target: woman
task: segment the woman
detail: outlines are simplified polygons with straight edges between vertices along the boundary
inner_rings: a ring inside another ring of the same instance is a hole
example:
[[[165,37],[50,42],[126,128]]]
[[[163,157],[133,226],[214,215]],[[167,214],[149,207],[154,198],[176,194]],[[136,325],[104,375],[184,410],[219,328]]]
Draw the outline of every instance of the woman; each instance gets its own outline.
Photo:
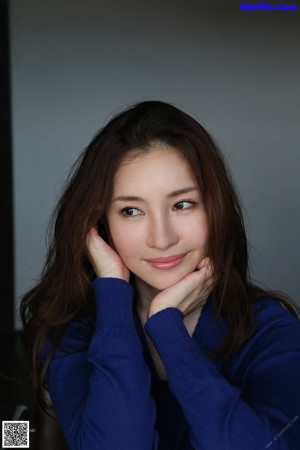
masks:
[[[195,449],[257,450],[269,447],[288,450],[296,449],[300,439],[298,414],[300,410],[300,326],[290,302],[277,294],[266,292],[251,283],[248,273],[247,243],[239,201],[221,155],[212,139],[199,123],[173,106],[161,102],[151,101],[137,104],[113,118],[90,143],[78,163],[55,212],[55,230],[46,265],[40,283],[24,297],[21,310],[31,356],[35,384],[38,389],[46,386],[58,416],[70,449],[101,450]]]

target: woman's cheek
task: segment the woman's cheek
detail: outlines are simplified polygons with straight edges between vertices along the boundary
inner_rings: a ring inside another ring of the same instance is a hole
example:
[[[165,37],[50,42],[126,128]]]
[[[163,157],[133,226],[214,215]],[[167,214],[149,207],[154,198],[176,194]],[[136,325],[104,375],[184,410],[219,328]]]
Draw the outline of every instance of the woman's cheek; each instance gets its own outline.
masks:
[[[112,227],[110,231],[111,231],[111,235],[114,245],[115,249],[119,255],[125,257],[129,257],[134,251],[137,246],[136,235],[134,227],[126,225],[116,227]]]

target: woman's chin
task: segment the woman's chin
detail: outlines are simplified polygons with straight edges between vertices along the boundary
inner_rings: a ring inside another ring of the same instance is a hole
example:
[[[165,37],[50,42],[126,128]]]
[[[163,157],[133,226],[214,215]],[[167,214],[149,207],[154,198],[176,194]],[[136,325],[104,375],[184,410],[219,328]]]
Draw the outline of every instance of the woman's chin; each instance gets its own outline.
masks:
[[[162,274],[155,276],[148,277],[144,277],[142,278],[137,275],[134,277],[137,279],[143,284],[145,284],[149,287],[153,289],[158,291],[162,291],[167,289],[173,286],[179,282],[189,274],[190,272],[182,274],[172,274],[166,275],[168,274]]]

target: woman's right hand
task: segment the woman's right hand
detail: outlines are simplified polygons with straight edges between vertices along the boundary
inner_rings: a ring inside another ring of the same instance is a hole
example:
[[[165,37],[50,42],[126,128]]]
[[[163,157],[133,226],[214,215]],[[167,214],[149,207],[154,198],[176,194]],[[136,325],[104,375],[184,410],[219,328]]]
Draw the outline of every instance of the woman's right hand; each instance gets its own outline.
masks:
[[[122,279],[128,282],[130,273],[128,269],[123,262],[119,256],[99,235],[95,227],[93,227],[87,236],[86,244],[87,248],[88,257],[97,277],[100,278],[117,278]]]

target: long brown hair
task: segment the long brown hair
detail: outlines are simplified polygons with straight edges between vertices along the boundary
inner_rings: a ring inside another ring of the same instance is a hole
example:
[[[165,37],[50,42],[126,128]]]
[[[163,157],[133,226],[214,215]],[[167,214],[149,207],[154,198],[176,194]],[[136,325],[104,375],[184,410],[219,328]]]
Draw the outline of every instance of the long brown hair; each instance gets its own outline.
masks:
[[[252,299],[271,294],[251,284],[248,267],[248,250],[241,208],[237,193],[224,160],[211,136],[196,120],[174,106],[158,101],[149,101],[136,104],[114,117],[94,138],[74,165],[70,178],[54,213],[52,223],[52,235],[47,260],[39,283],[24,296],[21,305],[21,316],[24,324],[25,338],[30,354],[35,386],[42,386],[45,372],[52,355],[62,336],[67,325],[84,311],[94,311],[94,302],[91,284],[94,275],[86,255],[85,239],[90,228],[98,223],[104,224],[106,211],[110,202],[114,177],[122,161],[132,150],[149,151],[153,145],[160,143],[179,151],[189,163],[202,193],[208,220],[209,232],[209,255],[212,261],[217,281],[211,299],[217,317],[227,317],[229,325],[228,332],[214,356],[219,357],[228,363],[232,354],[239,349],[252,332],[255,322]],[[51,334],[53,345],[46,364],[41,365],[41,356],[45,343]],[[273,294],[292,310],[290,303],[278,294]],[[54,340],[52,330],[56,330]]]

